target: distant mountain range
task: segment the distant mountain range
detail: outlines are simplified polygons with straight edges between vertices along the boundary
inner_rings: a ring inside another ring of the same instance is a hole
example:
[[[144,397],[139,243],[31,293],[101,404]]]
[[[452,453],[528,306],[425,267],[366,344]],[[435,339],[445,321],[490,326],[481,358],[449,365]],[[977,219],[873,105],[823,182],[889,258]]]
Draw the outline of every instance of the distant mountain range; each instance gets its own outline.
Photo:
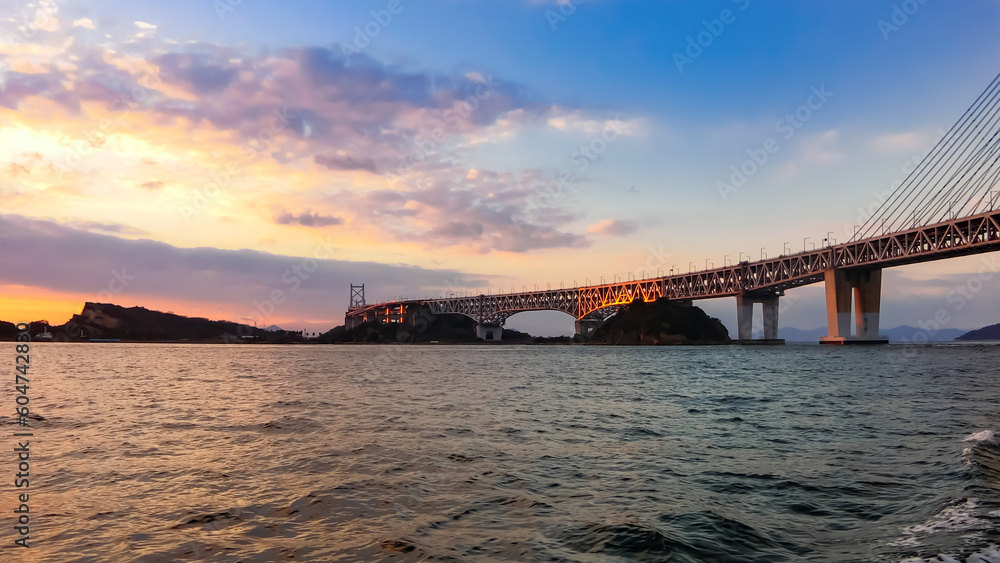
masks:
[[[881,329],[880,334],[888,337],[890,341],[900,342],[905,341],[924,341],[922,337],[916,336],[920,333],[924,333],[929,341],[952,341],[960,337],[964,340],[970,340],[962,336],[968,333],[964,330],[948,328],[938,330],[932,333],[915,327],[907,326],[900,326],[889,329]],[[821,337],[828,334],[827,327],[808,330],[803,330],[792,327],[779,327],[778,337],[790,342],[818,342]],[[1000,338],[1000,325],[994,325],[998,330],[998,334],[993,339]],[[988,327],[979,331],[973,331],[969,334],[986,330],[992,327]],[[974,340],[990,339],[981,337]]]

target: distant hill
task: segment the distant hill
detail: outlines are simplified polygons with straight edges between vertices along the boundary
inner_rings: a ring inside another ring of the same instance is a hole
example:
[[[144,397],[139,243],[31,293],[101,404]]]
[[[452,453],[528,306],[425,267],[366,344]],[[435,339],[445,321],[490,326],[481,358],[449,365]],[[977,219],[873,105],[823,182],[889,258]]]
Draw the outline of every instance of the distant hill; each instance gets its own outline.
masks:
[[[965,330],[949,328],[945,328],[934,331],[926,331],[922,329],[908,326],[901,326],[891,329],[881,330],[880,333],[888,336],[891,341],[919,341],[923,338],[916,336],[920,333],[925,333],[929,341],[943,342],[954,340],[966,332]]]
[[[10,322],[0,321],[0,341],[11,341],[15,340],[16,336],[19,332],[16,325]],[[48,321],[33,321],[28,323],[30,328],[28,332],[33,337],[46,330],[50,327]]]
[[[8,322],[0,321],[0,340],[14,340],[18,332],[15,324]]]
[[[1000,340],[1000,324],[995,324],[986,327],[968,332],[956,338],[956,340],[969,341]]]
[[[214,321],[202,318],[193,318],[136,307],[127,308],[112,304],[86,302],[80,314],[74,315],[70,321],[62,325],[47,327],[54,340],[59,341],[87,340],[94,338],[130,341],[196,341],[239,342],[254,341],[283,342],[302,340],[298,333],[283,331],[268,331],[243,324],[227,321]],[[14,338],[8,323],[0,323],[0,338],[9,340]],[[33,321],[31,334],[36,334],[46,327]]]

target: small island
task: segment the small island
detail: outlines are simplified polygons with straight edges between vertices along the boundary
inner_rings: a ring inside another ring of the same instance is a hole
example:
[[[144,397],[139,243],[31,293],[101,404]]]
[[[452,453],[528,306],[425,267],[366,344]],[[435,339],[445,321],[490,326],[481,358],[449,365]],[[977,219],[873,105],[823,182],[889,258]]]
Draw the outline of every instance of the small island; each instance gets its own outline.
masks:
[[[601,326],[595,330],[590,339],[590,343],[613,345],[709,345],[730,344],[732,341],[727,329],[719,320],[708,315],[701,309],[688,302],[680,302],[661,299],[653,302],[636,301],[608,320]]]

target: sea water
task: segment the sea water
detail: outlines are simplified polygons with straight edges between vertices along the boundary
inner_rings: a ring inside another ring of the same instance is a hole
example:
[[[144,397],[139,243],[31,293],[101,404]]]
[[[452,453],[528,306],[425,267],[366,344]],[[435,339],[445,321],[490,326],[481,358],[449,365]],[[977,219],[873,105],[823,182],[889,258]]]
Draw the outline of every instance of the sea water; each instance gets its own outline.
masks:
[[[0,561],[748,561],[1000,561],[1000,346],[965,344],[912,347],[634,347],[474,345],[387,346],[112,344],[35,343],[31,361],[31,548],[15,547],[12,512],[16,505],[14,440],[13,391],[3,398],[6,458],[0,504],[5,520]]]

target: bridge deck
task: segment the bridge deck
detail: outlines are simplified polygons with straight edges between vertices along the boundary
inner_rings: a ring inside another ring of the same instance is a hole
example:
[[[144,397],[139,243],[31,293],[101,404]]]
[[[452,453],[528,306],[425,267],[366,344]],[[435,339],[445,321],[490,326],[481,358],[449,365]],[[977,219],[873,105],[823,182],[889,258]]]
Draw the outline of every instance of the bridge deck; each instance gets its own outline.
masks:
[[[743,295],[769,294],[822,281],[825,271],[833,269],[876,269],[937,260],[1000,249],[1000,211],[992,210],[987,212],[804,252],[753,262],[747,262],[684,274],[573,288],[515,293],[387,302],[350,310],[346,316],[364,320],[401,315],[407,306],[424,305],[433,313],[459,313],[487,324],[500,324],[508,317],[519,312],[541,310],[559,310],[579,318],[603,318],[636,299],[650,301],[665,297],[674,300],[691,300]]]

